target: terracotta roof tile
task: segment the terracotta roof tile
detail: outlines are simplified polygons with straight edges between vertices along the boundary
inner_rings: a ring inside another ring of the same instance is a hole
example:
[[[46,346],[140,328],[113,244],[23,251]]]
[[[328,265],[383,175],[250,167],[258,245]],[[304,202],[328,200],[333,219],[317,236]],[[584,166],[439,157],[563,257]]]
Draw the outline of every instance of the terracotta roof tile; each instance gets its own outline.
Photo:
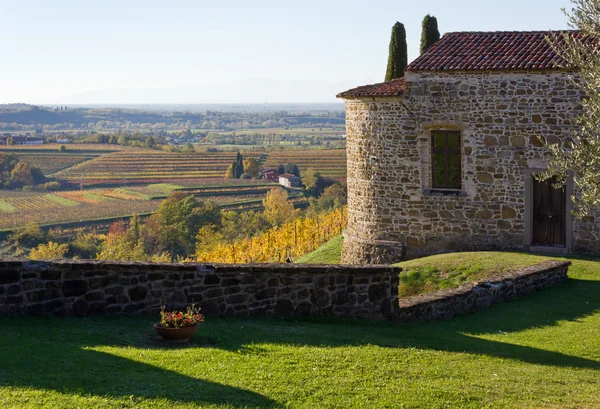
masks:
[[[564,62],[552,49],[545,37],[550,36],[550,31],[537,31],[535,32],[463,32],[447,33],[437,42],[407,67],[407,71],[498,71],[521,70],[559,70]],[[406,85],[403,77],[392,81],[358,87],[338,94],[337,98],[358,97],[385,97],[402,96]],[[563,31],[574,36],[581,36],[580,31]]]
[[[538,31],[534,32],[463,32],[447,33],[421,56],[416,59],[407,67],[407,71],[474,71],[531,70],[551,70],[560,69],[564,62],[553,50],[546,37],[550,35],[550,31]],[[566,31],[572,35],[580,35],[579,31]]]
[[[371,96],[376,97],[390,97],[403,95],[405,88],[405,78],[399,78],[391,81],[358,87],[341,93],[337,95],[338,98],[355,97],[367,97]]]

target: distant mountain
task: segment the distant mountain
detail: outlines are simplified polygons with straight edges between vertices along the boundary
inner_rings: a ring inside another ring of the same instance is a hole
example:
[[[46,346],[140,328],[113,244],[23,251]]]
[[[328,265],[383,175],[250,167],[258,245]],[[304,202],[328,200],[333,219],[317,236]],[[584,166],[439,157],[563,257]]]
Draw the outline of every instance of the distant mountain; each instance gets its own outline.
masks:
[[[192,104],[205,103],[216,104],[281,103],[337,103],[336,96],[339,92],[360,85],[355,81],[346,81],[334,82],[315,80],[296,80],[282,81],[256,78],[235,80],[223,83],[210,83],[186,84],[150,89],[117,89],[93,90],[62,97],[71,104],[104,104],[108,103],[119,104],[130,104],[154,102],[178,104]]]

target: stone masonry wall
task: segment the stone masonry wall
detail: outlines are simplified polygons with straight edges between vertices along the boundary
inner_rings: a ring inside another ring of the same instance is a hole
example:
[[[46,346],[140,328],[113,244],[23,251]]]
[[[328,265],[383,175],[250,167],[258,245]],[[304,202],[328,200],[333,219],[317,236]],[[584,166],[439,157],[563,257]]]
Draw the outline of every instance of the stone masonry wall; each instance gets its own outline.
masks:
[[[346,100],[349,220],[345,238],[342,262],[352,264],[383,263],[449,251],[524,249],[526,184],[532,173],[543,169],[546,150],[537,138],[541,135],[551,142],[564,143],[576,129],[576,118],[580,115],[581,99],[577,88],[568,77],[573,73],[554,71],[550,72],[492,72],[406,73],[407,89],[403,97],[387,98],[359,98]],[[462,189],[454,191],[440,191],[431,188],[431,130],[461,130]],[[600,252],[600,233],[596,216],[573,220],[573,250],[580,252]]]
[[[194,303],[202,308],[202,312],[208,316],[250,316],[265,315],[298,316],[321,315],[340,317],[359,317],[379,319],[390,317],[392,306],[397,304],[399,268],[384,266],[320,266],[285,264],[259,265],[152,264],[148,263],[61,260],[52,261],[0,260],[0,316],[25,314],[30,315],[52,314],[80,316],[98,314],[157,314],[162,304],[177,310]]]
[[[394,319],[398,321],[429,321],[447,319],[457,315],[468,313],[488,307],[493,304],[505,302],[520,296],[532,293],[556,284],[562,283],[567,280],[567,273],[570,262],[549,261],[515,272],[491,277],[481,282],[465,285],[455,289],[444,290],[431,294],[400,298],[399,308],[394,315]]]

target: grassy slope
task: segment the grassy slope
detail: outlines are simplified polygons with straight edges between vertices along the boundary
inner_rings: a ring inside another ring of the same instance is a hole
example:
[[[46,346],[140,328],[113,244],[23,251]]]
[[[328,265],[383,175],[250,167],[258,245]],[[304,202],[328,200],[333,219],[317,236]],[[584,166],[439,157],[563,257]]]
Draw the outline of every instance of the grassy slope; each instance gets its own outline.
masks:
[[[307,264],[336,264],[340,263],[343,240],[343,236],[340,235],[329,241],[314,251],[302,257],[296,261],[296,263]]]
[[[556,258],[522,253],[498,252],[464,252],[438,255],[402,262],[395,264],[403,269],[399,291],[401,296],[407,296],[417,294],[433,292],[440,289],[456,287],[468,282],[474,281],[497,274],[516,270],[520,268]],[[340,263],[343,237],[339,236],[323,245],[316,250],[300,258],[295,262],[306,264],[319,264]]]
[[[395,264],[404,270],[400,277],[400,285],[399,292],[400,296],[406,296],[424,293],[434,292],[440,289],[457,287],[465,283],[479,280],[497,274],[516,270],[520,268],[556,258],[552,257],[534,255],[525,253],[507,252],[466,252],[437,255]]]
[[[178,348],[165,347],[152,332],[152,318],[0,318],[0,403],[5,407],[138,407],[206,407],[210,408],[275,407],[310,408],[332,407],[357,408],[600,408],[598,386],[600,379],[600,265],[598,261],[574,260],[568,283],[527,297],[447,322],[407,324],[350,320],[209,319],[191,345]]]

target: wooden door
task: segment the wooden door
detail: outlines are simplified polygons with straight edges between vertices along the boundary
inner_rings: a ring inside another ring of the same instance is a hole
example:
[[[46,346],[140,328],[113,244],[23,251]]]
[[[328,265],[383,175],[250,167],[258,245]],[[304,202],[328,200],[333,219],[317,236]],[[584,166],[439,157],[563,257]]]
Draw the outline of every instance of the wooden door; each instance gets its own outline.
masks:
[[[565,188],[556,189],[552,186],[553,180],[548,180],[541,182],[534,179],[533,184],[533,236],[532,245],[537,246],[565,247],[566,243],[566,195]]]

